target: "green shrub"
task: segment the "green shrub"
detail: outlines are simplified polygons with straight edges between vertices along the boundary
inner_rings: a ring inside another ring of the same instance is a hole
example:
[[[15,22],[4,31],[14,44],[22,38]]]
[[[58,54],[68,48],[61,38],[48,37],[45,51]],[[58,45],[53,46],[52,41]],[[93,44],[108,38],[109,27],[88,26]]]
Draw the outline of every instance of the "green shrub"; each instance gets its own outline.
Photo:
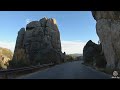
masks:
[[[72,56],[68,55],[66,55],[66,61],[73,61],[74,59]]]

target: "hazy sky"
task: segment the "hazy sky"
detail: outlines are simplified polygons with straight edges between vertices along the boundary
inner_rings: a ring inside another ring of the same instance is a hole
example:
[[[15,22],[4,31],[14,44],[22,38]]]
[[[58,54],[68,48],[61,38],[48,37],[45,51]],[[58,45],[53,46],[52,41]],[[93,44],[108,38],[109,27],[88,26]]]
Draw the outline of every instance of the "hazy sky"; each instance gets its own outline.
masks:
[[[89,11],[0,11],[0,30],[1,28],[0,37],[0,45],[1,47],[5,47],[10,49],[13,51],[14,51],[14,47],[16,42],[17,34],[20,29],[20,28],[25,27],[28,21],[40,20],[41,18],[46,17],[51,18],[55,18],[57,22],[60,33],[61,42],[62,46],[62,51],[64,51],[69,54],[70,53],[80,53],[84,52],[82,50],[84,46],[88,40],[92,40],[92,41],[97,43],[98,42],[98,38],[96,33],[95,26],[96,22],[92,16],[91,12]]]

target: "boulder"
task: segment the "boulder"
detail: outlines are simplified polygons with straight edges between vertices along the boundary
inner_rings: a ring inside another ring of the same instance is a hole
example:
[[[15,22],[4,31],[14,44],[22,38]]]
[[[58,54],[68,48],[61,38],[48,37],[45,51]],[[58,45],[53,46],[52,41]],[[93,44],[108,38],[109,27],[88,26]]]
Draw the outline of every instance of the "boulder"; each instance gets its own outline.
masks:
[[[98,67],[102,67],[103,69],[106,65],[106,61],[104,57],[104,54],[102,52],[101,43],[100,45],[96,44],[90,40],[86,43],[86,44],[83,49],[83,59],[84,63],[85,63]]]

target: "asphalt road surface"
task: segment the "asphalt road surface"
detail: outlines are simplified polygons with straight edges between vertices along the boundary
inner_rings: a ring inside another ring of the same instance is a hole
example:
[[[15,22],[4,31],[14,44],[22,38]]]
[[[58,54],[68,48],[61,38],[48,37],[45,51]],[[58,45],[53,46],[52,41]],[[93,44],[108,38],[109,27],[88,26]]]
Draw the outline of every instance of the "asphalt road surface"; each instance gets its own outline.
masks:
[[[86,65],[81,64],[81,61],[73,61],[75,62],[70,62],[59,65],[57,65],[53,67],[46,69],[42,71],[34,72],[36,73],[29,74],[25,76],[22,76],[16,79],[111,79],[111,75],[108,75],[102,72],[98,71],[95,70],[90,67],[84,66]]]

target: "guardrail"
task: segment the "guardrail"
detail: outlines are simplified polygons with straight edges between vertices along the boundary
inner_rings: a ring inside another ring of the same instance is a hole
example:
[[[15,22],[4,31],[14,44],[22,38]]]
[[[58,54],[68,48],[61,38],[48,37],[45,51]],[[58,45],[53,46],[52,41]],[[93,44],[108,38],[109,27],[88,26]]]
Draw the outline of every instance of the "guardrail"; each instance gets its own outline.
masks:
[[[2,70],[0,70],[0,76],[1,76],[6,79],[8,79],[10,75],[14,75],[13,74],[15,75],[17,73],[30,71],[31,72],[37,69],[45,68],[46,67],[55,65],[52,63],[48,64],[46,64],[34,66],[27,67],[14,69]]]

